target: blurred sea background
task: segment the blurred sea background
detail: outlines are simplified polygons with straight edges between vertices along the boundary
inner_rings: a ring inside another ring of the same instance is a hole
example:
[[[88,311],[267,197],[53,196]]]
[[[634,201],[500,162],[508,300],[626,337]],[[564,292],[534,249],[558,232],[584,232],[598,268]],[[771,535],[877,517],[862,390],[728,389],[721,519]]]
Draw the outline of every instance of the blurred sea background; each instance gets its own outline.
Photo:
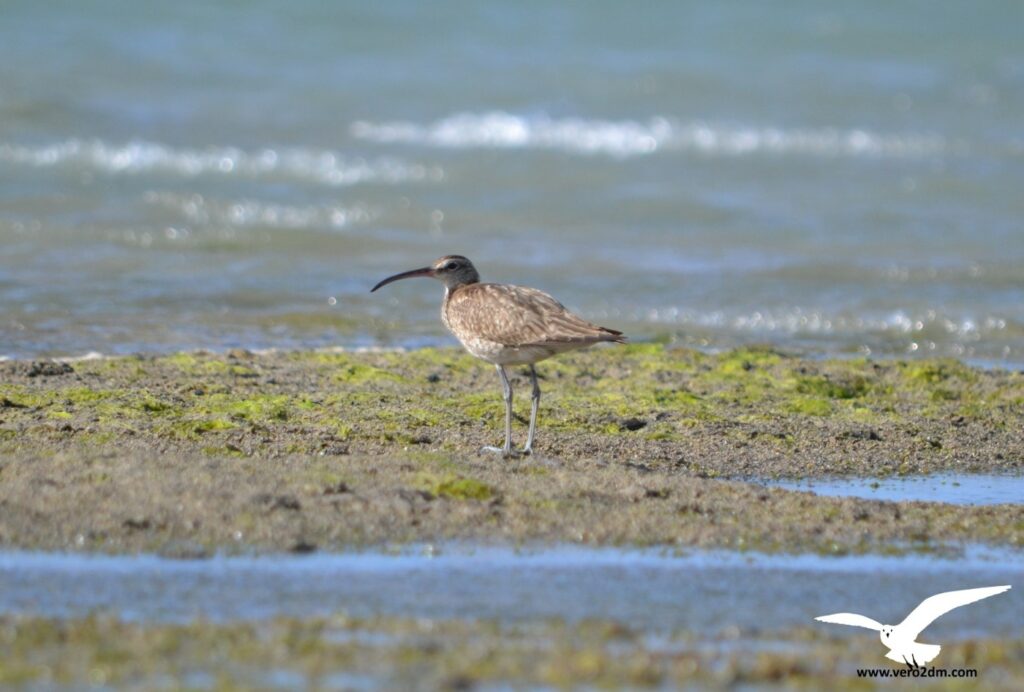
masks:
[[[370,296],[375,281],[449,253],[467,254],[488,280],[537,286],[598,323],[625,330],[637,340],[660,339],[711,349],[758,341],[810,355],[952,356],[995,366],[1024,364],[1024,4],[1017,2],[788,3],[443,2],[323,3],[314,0],[180,3],[12,1],[0,10],[0,357],[72,356],[195,349],[410,346],[454,343],[439,322],[440,285],[407,282]]]

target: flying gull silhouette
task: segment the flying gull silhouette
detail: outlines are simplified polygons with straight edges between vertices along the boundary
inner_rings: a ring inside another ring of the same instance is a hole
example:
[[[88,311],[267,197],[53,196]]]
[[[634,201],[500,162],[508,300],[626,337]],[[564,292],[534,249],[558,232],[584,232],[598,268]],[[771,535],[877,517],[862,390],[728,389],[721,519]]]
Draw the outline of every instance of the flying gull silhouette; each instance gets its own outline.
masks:
[[[925,644],[915,641],[921,632],[937,618],[954,609],[1008,591],[1012,586],[1005,585],[945,592],[930,597],[922,601],[898,626],[884,625],[866,616],[850,613],[837,613],[814,618],[818,621],[866,628],[880,632],[880,641],[891,650],[885,656],[892,660],[913,667],[921,667],[933,660],[941,650],[940,645]]]

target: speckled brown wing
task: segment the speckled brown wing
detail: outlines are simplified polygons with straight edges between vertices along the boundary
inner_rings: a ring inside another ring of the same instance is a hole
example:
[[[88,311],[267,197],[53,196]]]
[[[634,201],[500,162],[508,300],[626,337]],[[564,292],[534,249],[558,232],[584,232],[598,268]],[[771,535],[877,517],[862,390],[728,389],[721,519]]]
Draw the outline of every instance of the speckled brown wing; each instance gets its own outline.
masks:
[[[452,331],[461,339],[463,335],[486,340],[503,345],[519,347],[564,344],[586,344],[604,341],[625,341],[620,332],[595,325],[573,314],[551,296],[539,290],[513,285],[478,283],[460,287],[451,294],[445,308],[445,316]]]

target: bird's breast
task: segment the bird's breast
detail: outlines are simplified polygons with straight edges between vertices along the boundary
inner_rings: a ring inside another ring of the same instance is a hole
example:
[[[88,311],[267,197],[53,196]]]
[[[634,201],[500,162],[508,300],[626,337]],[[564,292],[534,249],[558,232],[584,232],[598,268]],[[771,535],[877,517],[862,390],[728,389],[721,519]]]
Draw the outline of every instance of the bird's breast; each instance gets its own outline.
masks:
[[[442,322],[447,329],[454,334],[455,332],[449,319],[448,314],[450,291],[446,288],[445,296],[441,306],[441,318]]]

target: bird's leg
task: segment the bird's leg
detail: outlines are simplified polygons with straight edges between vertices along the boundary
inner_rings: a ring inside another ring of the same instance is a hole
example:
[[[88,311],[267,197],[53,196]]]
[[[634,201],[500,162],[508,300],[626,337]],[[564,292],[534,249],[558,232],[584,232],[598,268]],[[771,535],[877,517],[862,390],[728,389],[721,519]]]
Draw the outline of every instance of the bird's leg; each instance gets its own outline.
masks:
[[[513,396],[513,391],[503,366],[499,365],[497,367],[503,386],[503,396],[506,410],[505,415],[505,438],[502,452],[504,456],[510,456],[512,453],[512,428],[513,408],[512,404]]]
[[[910,661],[909,662],[904,654],[903,659],[908,668],[912,670],[924,670],[926,667],[916,661],[916,655],[912,653]]]
[[[523,450],[523,454],[531,454],[536,428],[537,418],[541,394],[536,371],[534,365],[530,364],[530,372],[532,384],[531,409],[531,413],[528,436],[526,444]]]
[[[505,421],[505,440],[502,448],[489,446],[483,447],[484,451],[496,452],[500,453],[504,456],[508,457],[513,455],[511,436],[512,436],[512,388],[504,368],[502,365],[496,365],[497,370],[503,386],[503,396],[506,410]]]

